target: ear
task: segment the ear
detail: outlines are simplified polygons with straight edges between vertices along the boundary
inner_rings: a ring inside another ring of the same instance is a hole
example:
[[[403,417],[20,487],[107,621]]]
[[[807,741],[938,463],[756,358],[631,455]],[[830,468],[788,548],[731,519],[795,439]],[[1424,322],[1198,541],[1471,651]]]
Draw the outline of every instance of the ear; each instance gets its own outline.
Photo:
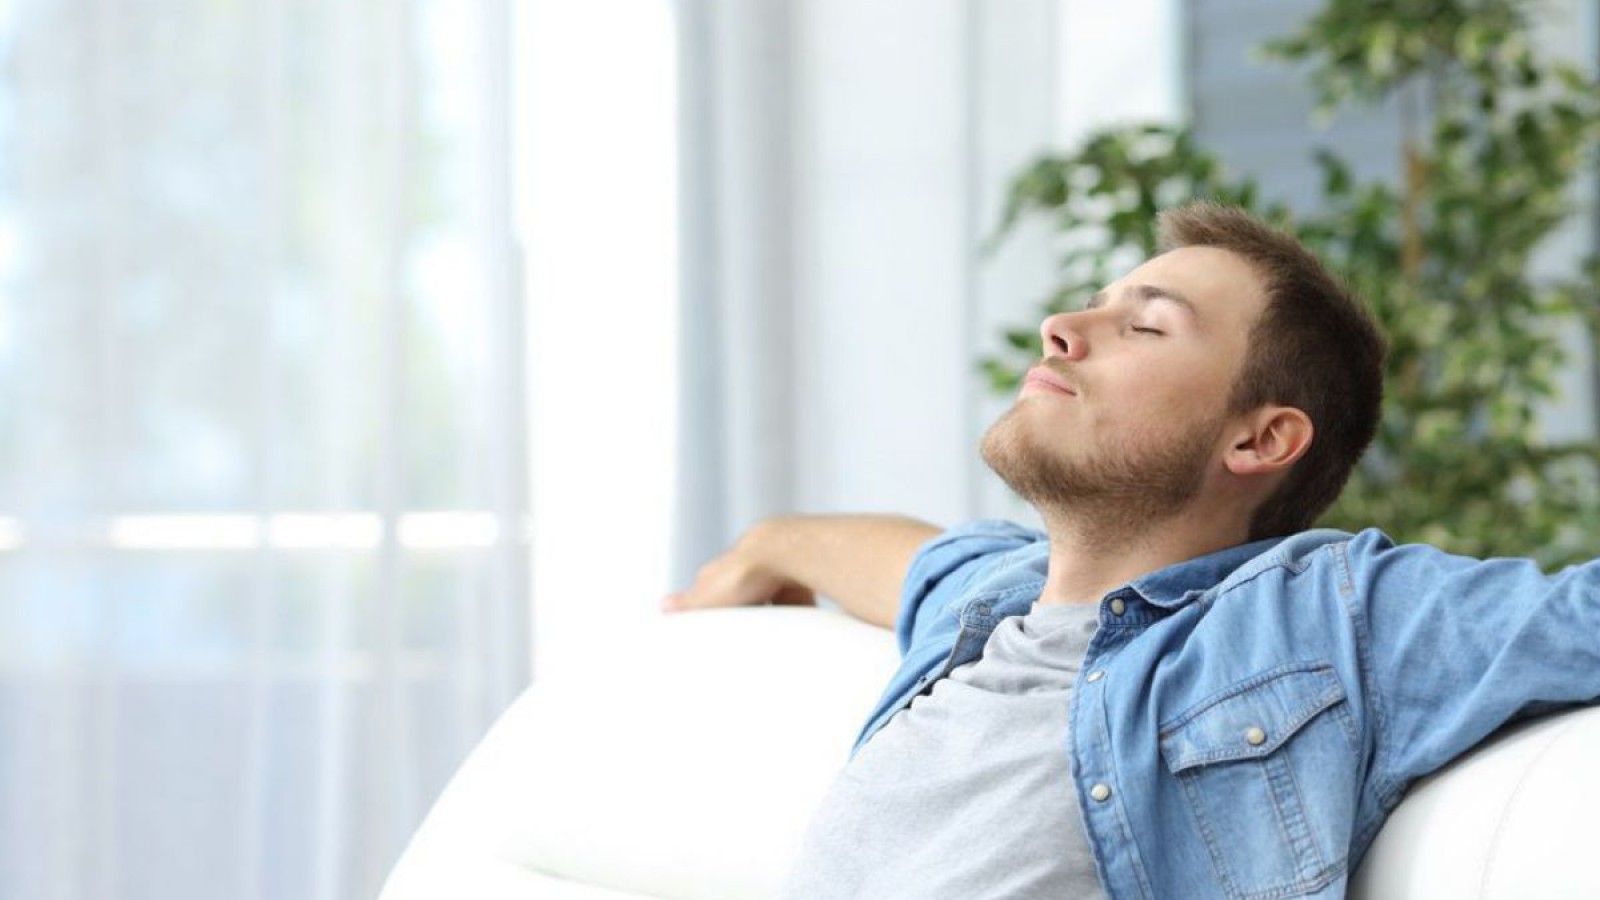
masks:
[[[1305,412],[1295,407],[1267,405],[1258,409],[1244,418],[1225,454],[1224,464],[1231,473],[1237,475],[1253,475],[1285,472],[1309,450],[1314,436],[1313,424]]]

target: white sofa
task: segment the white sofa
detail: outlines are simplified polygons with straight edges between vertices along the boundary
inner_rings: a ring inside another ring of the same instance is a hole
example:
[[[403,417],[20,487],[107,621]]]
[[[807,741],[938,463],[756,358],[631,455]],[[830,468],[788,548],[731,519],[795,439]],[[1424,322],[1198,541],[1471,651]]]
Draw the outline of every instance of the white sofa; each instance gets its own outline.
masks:
[[[764,607],[675,614],[628,631],[614,659],[596,662],[590,671],[535,684],[508,710],[453,778],[391,874],[380,900],[642,900],[646,898],[729,900],[768,898],[779,884],[809,817],[898,661],[892,634],[826,608]],[[1600,900],[1600,711],[1599,706],[1513,727],[1415,788],[1388,823],[1354,881],[1351,896],[1371,900]]]

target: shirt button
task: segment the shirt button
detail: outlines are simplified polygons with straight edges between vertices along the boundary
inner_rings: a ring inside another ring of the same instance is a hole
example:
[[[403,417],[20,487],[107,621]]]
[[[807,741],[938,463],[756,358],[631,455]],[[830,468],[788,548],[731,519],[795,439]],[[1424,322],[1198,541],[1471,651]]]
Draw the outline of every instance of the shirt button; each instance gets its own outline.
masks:
[[[1244,736],[1245,741],[1252,746],[1259,746],[1266,741],[1266,733],[1260,727],[1252,726],[1245,731]]]
[[[1090,683],[1098,682],[1100,680],[1104,677],[1104,670],[1094,670],[1086,676],[1086,681]]]
[[[1126,610],[1126,605],[1123,599],[1119,597],[1112,600],[1110,604],[1110,610],[1113,615],[1119,616],[1123,615]]]
[[[1096,783],[1090,790],[1090,795],[1092,799],[1098,802],[1105,802],[1111,795],[1111,789],[1105,783]]]

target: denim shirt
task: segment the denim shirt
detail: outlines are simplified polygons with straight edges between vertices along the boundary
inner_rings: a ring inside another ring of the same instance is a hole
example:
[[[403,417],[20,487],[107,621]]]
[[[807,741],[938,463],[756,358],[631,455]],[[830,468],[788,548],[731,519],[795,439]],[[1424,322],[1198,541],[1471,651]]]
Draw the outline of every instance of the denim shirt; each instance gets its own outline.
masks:
[[[1376,529],[1354,534],[1322,530],[1230,548],[1138,578],[1101,598],[1098,628],[1077,680],[1066,741],[1085,830],[1106,894],[1112,899],[1343,897],[1347,880],[1410,783],[1447,763],[1512,719],[1600,699],[1600,562],[1546,576],[1530,560],[1475,560],[1416,545],[1397,546]],[[952,529],[922,547],[908,572],[896,629],[903,662],[858,738],[852,756],[887,720],[954,668],[977,658],[1000,619],[1025,613],[1042,591],[1049,554],[1045,534],[992,520]]]

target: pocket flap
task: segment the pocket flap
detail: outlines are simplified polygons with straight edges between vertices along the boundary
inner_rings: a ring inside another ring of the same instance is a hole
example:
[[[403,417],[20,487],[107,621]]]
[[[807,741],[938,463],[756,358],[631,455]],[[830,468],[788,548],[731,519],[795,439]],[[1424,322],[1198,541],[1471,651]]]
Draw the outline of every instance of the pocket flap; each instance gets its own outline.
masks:
[[[1345,699],[1345,691],[1332,666],[1325,663],[1295,663],[1263,672],[1210,697],[1160,726],[1161,752],[1168,768],[1175,773],[1197,766],[1268,756],[1320,713]]]

